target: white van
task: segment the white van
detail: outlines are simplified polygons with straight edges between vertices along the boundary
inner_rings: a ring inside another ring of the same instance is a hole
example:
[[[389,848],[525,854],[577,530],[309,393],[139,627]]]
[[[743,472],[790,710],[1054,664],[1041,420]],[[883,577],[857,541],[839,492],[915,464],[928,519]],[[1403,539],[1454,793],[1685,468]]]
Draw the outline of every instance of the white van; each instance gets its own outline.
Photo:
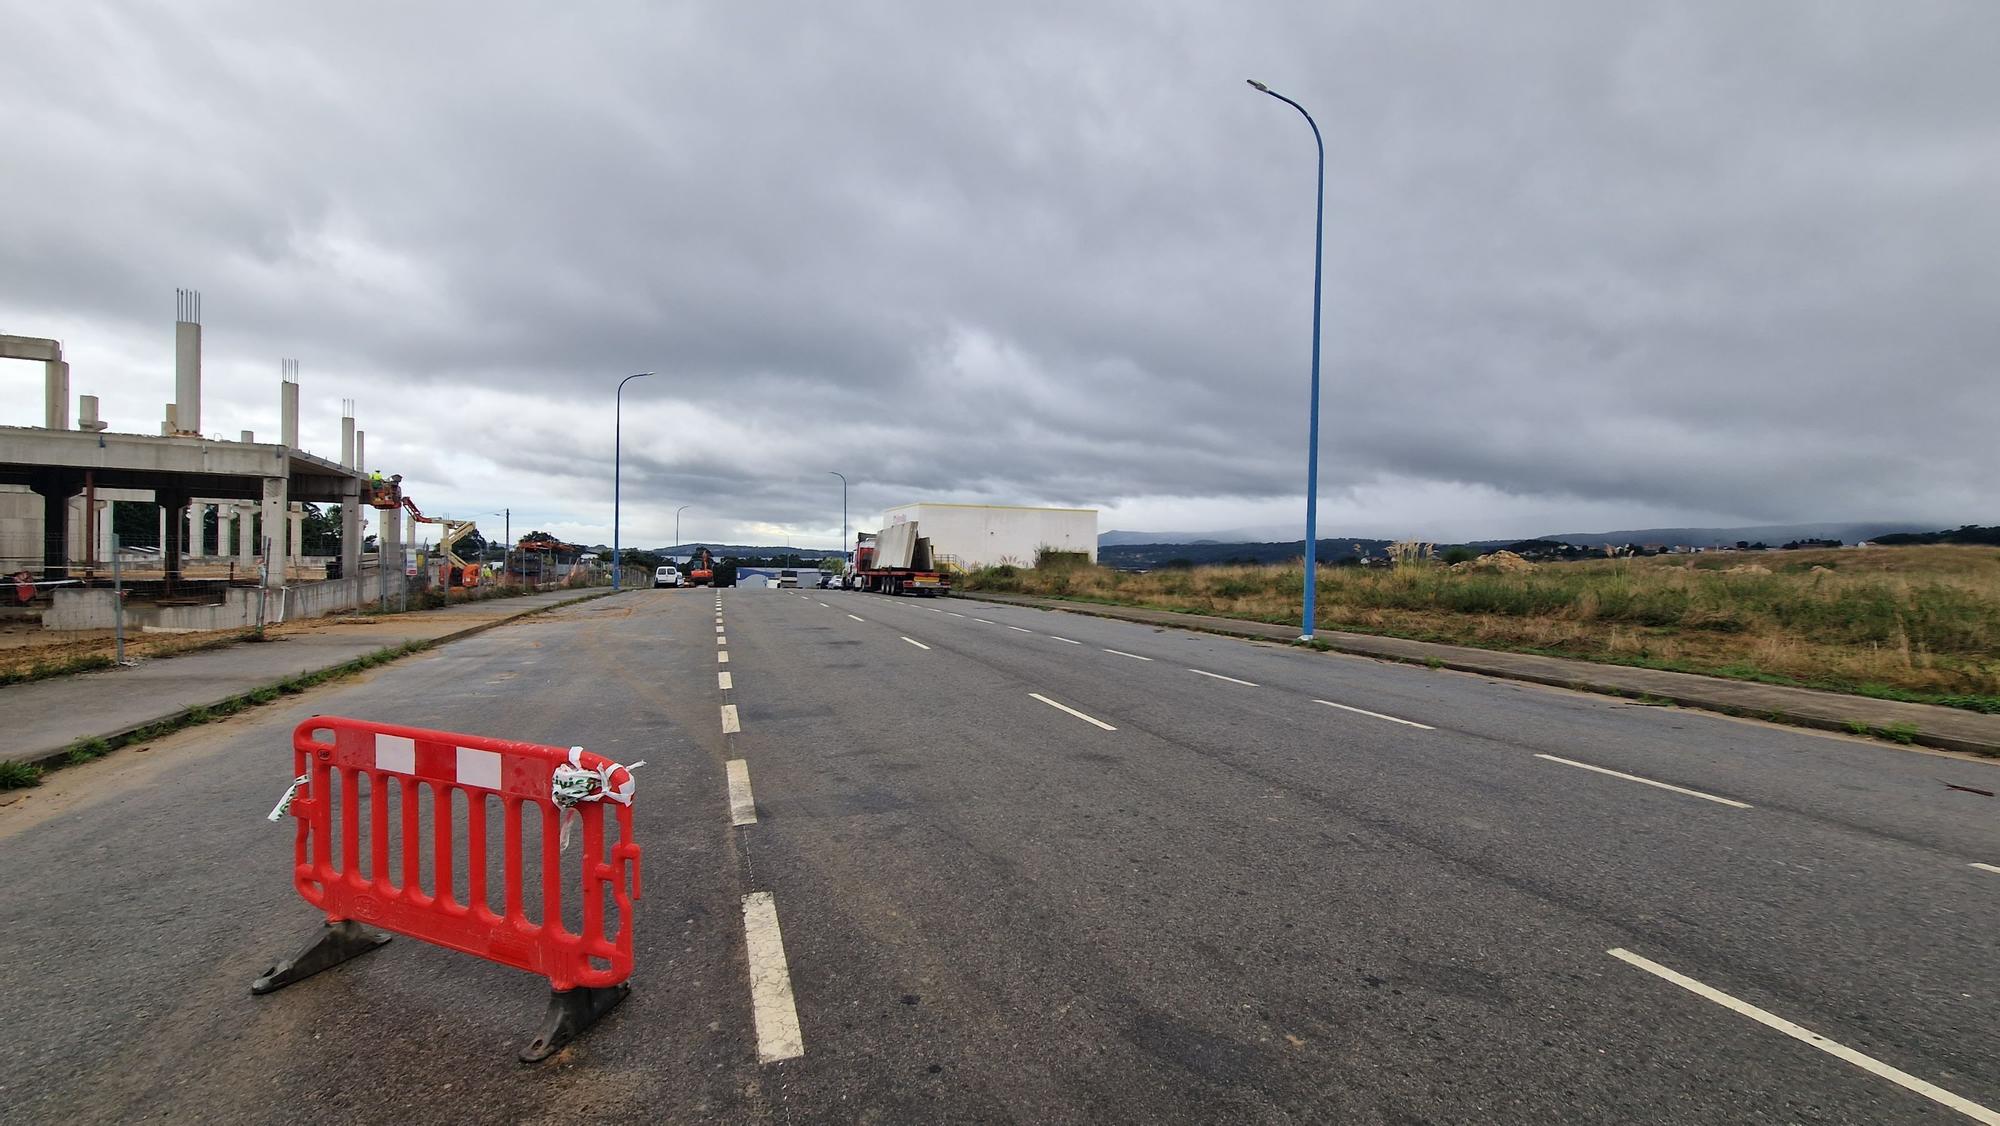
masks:
[[[661,566],[656,569],[654,584],[654,588],[671,587],[681,587],[683,578],[675,565],[670,564]]]
[[[799,586],[797,569],[781,569],[777,583],[778,588],[795,589]]]

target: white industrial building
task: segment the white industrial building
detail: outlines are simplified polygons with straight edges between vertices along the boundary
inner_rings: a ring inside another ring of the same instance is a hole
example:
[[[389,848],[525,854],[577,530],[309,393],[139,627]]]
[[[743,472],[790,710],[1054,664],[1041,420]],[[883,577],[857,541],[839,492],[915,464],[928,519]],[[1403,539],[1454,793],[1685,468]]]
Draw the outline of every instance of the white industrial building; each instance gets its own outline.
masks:
[[[1094,563],[1097,558],[1097,509],[1028,507],[920,502],[887,509],[882,515],[882,529],[914,521],[918,524],[918,534],[930,540],[939,563],[950,561],[967,570],[1005,563],[1032,567],[1039,549],[1084,553]]]

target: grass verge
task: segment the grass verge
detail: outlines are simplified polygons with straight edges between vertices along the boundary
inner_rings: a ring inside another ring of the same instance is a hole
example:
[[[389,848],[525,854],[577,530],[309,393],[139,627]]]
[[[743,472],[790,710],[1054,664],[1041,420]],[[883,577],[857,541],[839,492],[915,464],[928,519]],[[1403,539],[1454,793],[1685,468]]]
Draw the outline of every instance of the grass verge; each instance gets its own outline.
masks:
[[[1976,547],[1922,547],[1713,554],[1570,563],[1444,566],[1416,552],[1393,568],[1324,567],[1318,571],[1317,628],[1816,689],[2000,715],[2000,551]],[[987,568],[965,577],[963,588],[1290,625],[1299,622],[1303,570],[1293,565],[1175,568],[1128,574],[1090,565]]]

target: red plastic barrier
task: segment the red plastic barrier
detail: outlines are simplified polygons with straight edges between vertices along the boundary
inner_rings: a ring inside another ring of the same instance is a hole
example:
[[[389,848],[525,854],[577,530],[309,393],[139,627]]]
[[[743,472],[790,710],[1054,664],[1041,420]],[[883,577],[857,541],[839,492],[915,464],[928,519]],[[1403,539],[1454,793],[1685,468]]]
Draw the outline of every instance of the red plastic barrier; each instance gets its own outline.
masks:
[[[626,982],[633,968],[633,905],[640,895],[640,849],[633,839],[630,777],[623,767],[588,752],[334,717],[316,717],[297,726],[293,738],[296,775],[308,778],[289,808],[297,823],[294,882],[304,900],[325,912],[329,925],[353,920],[546,976],[556,991]],[[584,800],[563,810],[552,797],[557,768],[570,764],[604,776],[614,796],[622,789],[625,800]],[[540,920],[524,913],[522,806],[540,810]],[[564,926],[562,820],[580,817],[570,850],[581,876],[582,933]],[[503,910],[496,914],[489,905],[488,801],[502,805]],[[466,794],[467,902],[454,899],[454,791]],[[430,893],[421,886],[418,787],[430,787]],[[368,862],[363,875],[359,778],[368,777]],[[607,938],[602,893],[608,887],[617,908],[618,932]],[[339,841],[335,840],[331,800],[337,780],[342,789]],[[619,843],[605,848],[607,806],[616,812]],[[398,784],[399,826],[389,816],[389,781]],[[391,834],[400,837],[400,865],[392,864]]]

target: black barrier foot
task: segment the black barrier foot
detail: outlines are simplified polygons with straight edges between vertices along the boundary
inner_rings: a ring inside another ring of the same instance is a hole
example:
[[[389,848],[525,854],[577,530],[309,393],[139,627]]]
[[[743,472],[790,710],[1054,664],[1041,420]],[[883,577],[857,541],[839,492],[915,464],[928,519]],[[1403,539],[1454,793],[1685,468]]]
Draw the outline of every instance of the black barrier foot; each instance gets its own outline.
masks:
[[[391,935],[368,932],[355,920],[327,924],[317,939],[293,959],[276,964],[253,982],[251,989],[254,995],[266,994],[371,951],[390,941]]]
[[[603,988],[580,987],[566,991],[552,991],[549,1007],[534,1040],[519,1053],[519,1059],[526,1063],[538,1062],[555,1053],[623,1001],[630,992],[629,982]]]

